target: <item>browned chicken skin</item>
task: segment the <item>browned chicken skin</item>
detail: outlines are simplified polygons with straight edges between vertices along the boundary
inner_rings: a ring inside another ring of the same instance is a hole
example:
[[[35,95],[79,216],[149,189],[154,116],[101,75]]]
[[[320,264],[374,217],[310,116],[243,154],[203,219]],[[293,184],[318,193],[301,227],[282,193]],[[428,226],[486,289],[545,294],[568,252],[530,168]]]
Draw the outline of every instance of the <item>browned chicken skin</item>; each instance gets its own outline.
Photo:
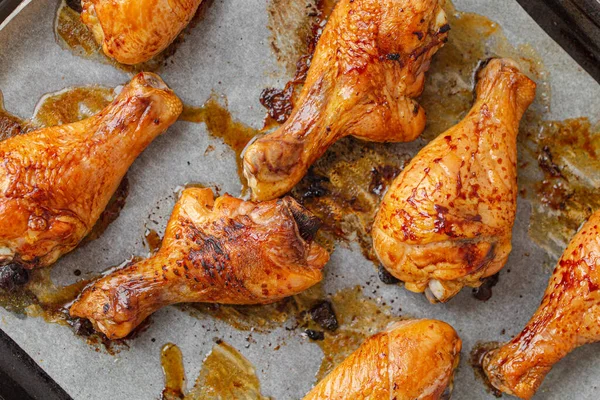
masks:
[[[306,173],[309,168],[335,141],[350,134],[369,141],[388,142],[412,141],[423,131],[425,124],[425,112],[414,99],[422,92],[425,72],[429,69],[430,59],[446,40],[449,28],[443,8],[445,0],[341,0],[336,6],[317,45],[303,90],[289,119],[276,131],[259,139],[249,146],[244,155],[244,173],[253,191],[253,199],[262,200],[273,199],[288,192]]]
[[[96,328],[112,339],[124,337],[150,314],[166,305],[184,302],[211,302],[227,304],[267,304],[298,293],[319,282],[322,278],[321,270],[329,258],[328,252],[312,240],[319,226],[319,221],[290,197],[263,203],[248,202],[225,195],[214,200],[211,189],[190,188],[184,191],[172,213],[161,248],[154,256],[114,272],[87,287],[71,307],[71,315],[90,319]]]
[[[449,399],[454,371],[458,365],[461,341],[453,328],[444,322],[433,320],[412,320],[395,323],[386,330],[369,338],[354,352],[311,390],[304,400],[387,400],[391,399],[402,400],[426,400]]]
[[[382,202],[373,227],[374,248],[380,260],[390,273],[406,283],[407,290],[426,293],[431,301],[447,301],[465,286],[477,287],[482,283],[481,279],[494,274],[502,268],[510,252],[517,197],[516,164],[516,141],[521,117],[535,97],[535,83],[522,74],[510,59],[493,59],[479,72],[475,103],[463,121],[440,135],[420,151],[391,185]]]
[[[165,49],[190,22],[202,0],[82,0],[83,11],[81,17],[83,21],[92,31],[97,42],[102,45],[104,53],[108,56],[123,64],[137,64],[148,60]]]
[[[483,367],[491,383],[499,390],[527,400],[532,397],[553,365],[577,347],[589,343],[600,341],[600,209],[583,226],[570,243],[556,266],[540,306],[521,333],[499,349],[489,352],[484,359]]]
[[[8,139],[0,142],[0,258],[0,264],[17,263],[27,268],[42,267],[52,264],[62,255],[74,249],[89,232],[106,206],[129,167],[148,144],[175,122],[182,110],[181,102],[156,74],[142,73],[135,76],[110,105],[92,117],[78,122],[42,129]]]

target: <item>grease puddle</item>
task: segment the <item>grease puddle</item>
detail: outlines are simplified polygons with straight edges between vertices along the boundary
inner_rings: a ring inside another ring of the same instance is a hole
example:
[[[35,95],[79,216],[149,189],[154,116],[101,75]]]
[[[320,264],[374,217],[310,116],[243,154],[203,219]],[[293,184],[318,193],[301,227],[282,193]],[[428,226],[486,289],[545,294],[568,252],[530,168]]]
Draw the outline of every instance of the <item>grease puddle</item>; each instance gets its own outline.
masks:
[[[270,305],[256,306],[235,306],[212,304],[187,304],[179,306],[194,316],[201,318],[207,315],[220,320],[239,330],[266,333],[275,328],[284,326],[289,330],[299,330],[320,347],[323,353],[322,363],[316,376],[319,381],[349,355],[368,337],[385,329],[391,322],[405,319],[395,315],[389,305],[365,296],[360,286],[341,290],[332,296],[327,296],[318,285],[300,294]]]
[[[179,399],[191,400],[216,399],[268,400],[270,398],[262,396],[260,389],[260,383],[253,365],[240,353],[234,347],[219,339],[203,362],[199,375],[193,387],[187,392],[186,387],[182,353],[176,345],[169,343],[163,346],[161,353],[161,362],[165,378],[165,388],[162,393],[162,398],[166,400]]]

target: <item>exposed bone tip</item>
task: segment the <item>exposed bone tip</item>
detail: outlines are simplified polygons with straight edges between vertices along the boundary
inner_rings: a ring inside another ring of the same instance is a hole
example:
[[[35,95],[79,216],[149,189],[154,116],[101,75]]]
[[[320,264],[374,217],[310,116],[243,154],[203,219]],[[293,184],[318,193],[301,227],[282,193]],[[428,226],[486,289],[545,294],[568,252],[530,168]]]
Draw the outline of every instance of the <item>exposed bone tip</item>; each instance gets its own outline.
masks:
[[[442,302],[446,300],[446,294],[447,296],[446,290],[442,284],[436,279],[432,279],[429,283],[428,286],[425,290],[425,295],[431,303],[435,303]]]
[[[153,88],[161,90],[167,90],[169,89],[165,82],[156,74],[149,72],[141,72],[136,77],[139,81],[141,85],[147,86]]]

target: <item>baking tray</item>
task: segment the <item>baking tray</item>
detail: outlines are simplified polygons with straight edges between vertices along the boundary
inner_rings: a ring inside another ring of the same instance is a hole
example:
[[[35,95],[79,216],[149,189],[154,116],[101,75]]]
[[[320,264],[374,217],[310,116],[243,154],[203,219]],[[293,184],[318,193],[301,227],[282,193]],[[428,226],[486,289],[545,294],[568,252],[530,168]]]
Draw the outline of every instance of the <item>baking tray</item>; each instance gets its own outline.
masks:
[[[195,319],[173,307],[157,312],[150,327],[130,343],[130,348],[115,355],[95,351],[64,327],[46,323],[39,318],[22,319],[0,309],[0,327],[9,334],[1,337],[0,366],[9,380],[0,375],[2,395],[7,398],[69,398],[158,398],[163,384],[159,359],[160,347],[167,342],[177,343],[183,351],[188,379],[193,380],[216,338],[226,339],[256,366],[264,393],[277,399],[300,398],[311,386],[322,357],[319,348],[305,339],[282,328],[266,334],[241,332],[213,319]],[[228,107],[236,119],[260,128],[264,112],[257,99],[264,87],[282,87],[290,73],[278,64],[271,50],[265,1],[215,0],[204,20],[191,31],[172,59],[172,64],[158,72],[186,103],[201,104],[215,91],[228,97]],[[240,194],[231,152],[217,140],[209,138],[203,125],[179,122],[153,144],[135,164],[129,173],[132,189],[121,216],[100,239],[66,257],[54,267],[53,276],[57,281],[68,281],[69,272],[79,267],[89,275],[121,262],[133,254],[146,254],[142,239],[150,214],[163,228],[173,203],[173,191],[181,184],[192,181],[217,184],[224,193]],[[455,380],[454,399],[483,399],[491,397],[465,360],[475,344],[481,341],[506,340],[520,330],[536,307],[547,282],[552,262],[527,236],[529,206],[520,200],[514,240],[515,248],[509,261],[510,275],[504,270],[490,302],[476,302],[466,290],[446,305],[430,305],[422,298],[398,288],[383,286],[370,296],[386,301],[393,299],[402,304],[402,315],[438,318],[453,324],[463,339],[463,359]],[[57,45],[51,32],[57,3],[52,0],[33,0],[0,31],[0,85],[8,110],[27,118],[42,94],[67,87],[94,84],[115,86],[129,80],[129,75],[108,65],[76,56]],[[456,0],[456,8],[486,15],[500,23],[512,43],[531,43],[541,56],[551,74],[553,119],[600,114],[600,87],[512,0],[493,1]],[[594,14],[577,12],[587,0],[557,1],[520,1],[523,7],[598,80],[598,49],[592,23]],[[600,395],[596,382],[600,369],[598,345],[590,345],[571,354],[551,372],[538,395],[539,399],[597,399]],[[330,262],[328,274],[344,278],[326,282],[327,292],[368,282],[377,282],[376,271],[355,246],[338,246]],[[1,0],[0,13],[17,5],[13,0]],[[208,157],[201,156],[209,145],[217,148]],[[279,351],[271,351],[275,342],[282,345]]]

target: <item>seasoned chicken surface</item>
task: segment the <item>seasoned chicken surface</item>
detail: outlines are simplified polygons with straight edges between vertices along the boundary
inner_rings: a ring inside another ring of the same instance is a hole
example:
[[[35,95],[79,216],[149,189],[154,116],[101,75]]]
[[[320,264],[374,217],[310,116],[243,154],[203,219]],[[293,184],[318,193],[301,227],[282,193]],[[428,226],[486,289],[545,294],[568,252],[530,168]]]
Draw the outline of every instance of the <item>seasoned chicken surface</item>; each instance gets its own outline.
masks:
[[[555,363],[560,360],[576,347],[589,343],[600,341],[600,209],[583,226],[570,243],[556,266],[539,308],[519,335],[503,346],[486,354],[483,364],[484,370],[493,386],[504,392],[525,399],[531,398]]]
[[[12,263],[20,264],[28,269],[47,266],[53,263],[62,255],[74,249],[92,228],[109,201],[129,167],[141,152],[160,134],[175,122],[182,110],[182,103],[156,74],[142,73],[134,77],[111,104],[93,117],[74,123],[42,129],[8,139],[0,142],[0,247],[0,265]]]
[[[81,15],[82,20],[92,31],[97,42],[102,45],[103,50],[106,55],[123,64],[137,64],[148,60],[166,48],[188,24],[196,12],[202,0],[82,0],[83,11]]]
[[[419,152],[390,186],[380,206],[373,228],[373,242],[376,253],[387,270],[405,283],[408,290],[426,293],[430,301],[447,301],[465,286],[477,287],[482,283],[481,279],[494,274],[503,267],[511,249],[512,229],[515,217],[517,193],[516,168],[516,141],[521,117],[535,97],[535,83],[526,77],[510,59],[493,59],[479,72],[474,106],[462,121],[432,141]]]
[[[111,339],[125,337],[149,315],[166,305],[184,302],[210,302],[226,304],[267,304],[298,293],[322,280],[322,269],[330,257],[327,251],[313,241],[320,222],[290,197],[262,203],[248,202],[225,195],[214,200],[211,189],[190,188],[185,190],[175,207],[167,227],[161,248],[154,256],[109,274],[86,288],[70,309],[71,316],[89,318],[95,327]]]
[[[367,339],[362,345],[310,391],[304,400],[387,400],[391,399],[402,400],[425,400],[450,399],[454,370],[458,366],[461,341],[453,328],[444,322],[433,320],[412,320],[395,323],[386,330]]]
[[[288,192],[306,173],[309,167],[336,141],[342,137],[352,135],[367,140],[382,142],[397,142],[414,140],[423,130],[425,125],[425,112],[414,99],[423,91],[424,74],[428,70],[431,58],[446,40],[449,28],[443,8],[445,0],[340,0],[336,6],[317,45],[303,90],[290,117],[278,130],[257,140],[247,148],[244,157],[244,173],[253,192],[253,199],[262,200],[272,199]]]

